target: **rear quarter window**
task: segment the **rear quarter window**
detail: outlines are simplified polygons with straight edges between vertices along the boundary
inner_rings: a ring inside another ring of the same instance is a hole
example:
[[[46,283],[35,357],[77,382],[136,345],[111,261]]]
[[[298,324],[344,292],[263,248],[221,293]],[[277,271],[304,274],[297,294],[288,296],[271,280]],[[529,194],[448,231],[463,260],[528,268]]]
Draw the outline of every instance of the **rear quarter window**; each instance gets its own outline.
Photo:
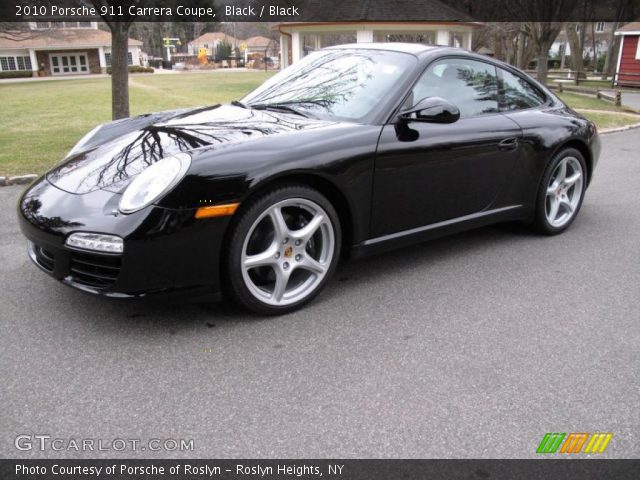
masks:
[[[532,84],[525,79],[502,69],[499,69],[502,77],[502,94],[503,99],[502,103],[501,110],[506,111],[514,111],[537,107],[546,103],[547,99],[545,94]]]

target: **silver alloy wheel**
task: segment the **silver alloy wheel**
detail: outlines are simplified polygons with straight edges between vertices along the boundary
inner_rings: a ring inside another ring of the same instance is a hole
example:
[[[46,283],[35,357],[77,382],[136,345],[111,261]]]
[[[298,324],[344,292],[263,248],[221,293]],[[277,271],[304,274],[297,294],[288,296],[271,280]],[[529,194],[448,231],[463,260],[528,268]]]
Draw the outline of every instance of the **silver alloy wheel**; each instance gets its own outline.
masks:
[[[335,246],[334,230],[329,216],[318,204],[310,200],[301,198],[294,198],[281,201],[273,205],[260,215],[252,225],[244,241],[241,258],[242,275],[246,286],[255,298],[266,304],[277,306],[289,305],[305,299],[318,287],[327,273],[332,262]]]
[[[562,227],[569,222],[574,215],[579,205],[583,191],[583,170],[580,161],[574,157],[564,157],[555,168],[546,191],[545,208],[546,218],[550,225],[557,228]]]

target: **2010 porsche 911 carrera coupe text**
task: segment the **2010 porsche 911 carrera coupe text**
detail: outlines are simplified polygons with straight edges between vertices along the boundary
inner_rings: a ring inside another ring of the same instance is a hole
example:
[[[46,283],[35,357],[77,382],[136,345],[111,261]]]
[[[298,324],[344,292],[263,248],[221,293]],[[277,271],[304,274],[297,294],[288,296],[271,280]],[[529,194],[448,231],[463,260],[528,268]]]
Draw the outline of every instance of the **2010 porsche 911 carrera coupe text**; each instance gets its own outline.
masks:
[[[224,105],[149,114],[101,125],[85,136],[61,163],[26,191],[19,202],[19,217],[32,260],[43,270],[67,284],[89,292],[113,296],[135,296],[165,291],[224,292],[247,308],[266,315],[290,311],[315,298],[332,275],[340,256],[357,257],[492,223],[517,220],[529,222],[543,234],[561,233],[575,220],[601,150],[595,126],[562,103],[551,92],[521,72],[501,62],[455,48],[391,43],[348,45],[317,51],[275,76],[241,100]]]

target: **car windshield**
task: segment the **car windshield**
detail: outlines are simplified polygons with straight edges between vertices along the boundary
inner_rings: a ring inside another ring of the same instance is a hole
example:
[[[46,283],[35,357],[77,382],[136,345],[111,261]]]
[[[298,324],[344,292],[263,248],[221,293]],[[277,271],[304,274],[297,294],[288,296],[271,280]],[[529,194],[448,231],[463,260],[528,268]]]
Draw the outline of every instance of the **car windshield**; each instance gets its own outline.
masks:
[[[330,49],[313,53],[273,77],[242,99],[242,102],[254,108],[281,108],[293,112],[321,118],[357,121],[368,115],[388,94],[391,89],[416,62],[415,57],[406,53],[361,49]]]

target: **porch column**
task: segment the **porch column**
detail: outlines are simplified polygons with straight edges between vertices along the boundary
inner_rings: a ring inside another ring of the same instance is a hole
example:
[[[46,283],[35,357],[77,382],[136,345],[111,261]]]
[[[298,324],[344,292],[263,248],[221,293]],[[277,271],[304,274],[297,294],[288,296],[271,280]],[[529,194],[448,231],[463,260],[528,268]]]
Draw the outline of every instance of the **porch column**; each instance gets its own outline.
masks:
[[[31,65],[31,69],[33,73],[33,76],[37,76],[37,73],[39,69],[39,67],[36,53],[34,49],[28,49]]]
[[[98,48],[99,58],[99,65],[102,73],[106,72],[106,67],[107,69],[105,54],[104,47],[100,47]]]
[[[468,32],[464,34],[463,39],[463,43],[462,47],[467,50],[471,50],[472,48],[472,32]]]
[[[316,34],[314,38],[315,42],[314,48],[316,52],[321,49],[322,49],[322,38],[321,34]]]
[[[298,31],[293,31],[291,40],[292,44],[292,64],[303,58],[304,55],[302,42],[303,40],[303,35]]]
[[[290,47],[289,42],[289,36],[281,33],[280,38],[280,42],[281,70],[289,66],[289,51]]]
[[[447,30],[438,30],[436,36],[436,45],[447,46],[449,46],[450,40],[450,32]]]
[[[357,30],[356,37],[357,39],[357,43],[370,43],[374,41],[374,34],[373,30],[372,30],[366,29],[368,30]]]

